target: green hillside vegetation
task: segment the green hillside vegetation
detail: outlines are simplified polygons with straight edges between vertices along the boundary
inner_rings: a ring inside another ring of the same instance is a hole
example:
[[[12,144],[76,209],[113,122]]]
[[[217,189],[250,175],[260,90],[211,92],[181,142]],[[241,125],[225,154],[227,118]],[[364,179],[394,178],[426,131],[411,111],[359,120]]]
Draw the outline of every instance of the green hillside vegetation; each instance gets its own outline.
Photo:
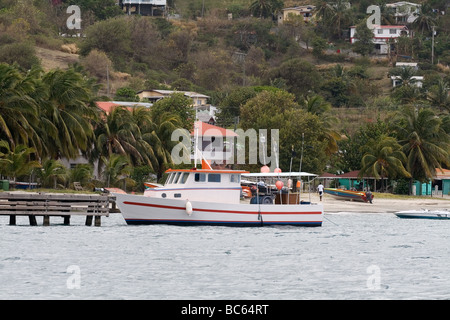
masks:
[[[89,1],[56,1],[40,0],[28,1],[0,0],[0,140],[0,174],[11,179],[36,179],[47,161],[56,161],[62,157],[73,158],[82,152],[92,161],[100,161],[106,179],[99,183],[137,188],[149,173],[161,174],[171,165],[170,152],[173,145],[169,137],[174,128],[190,123],[190,117],[168,112],[157,114],[141,109],[130,111],[121,107],[108,115],[99,114],[93,101],[113,99],[134,99],[136,91],[147,89],[164,89],[194,91],[209,95],[211,104],[219,107],[218,124],[231,128],[238,118],[241,128],[280,129],[280,168],[288,171],[292,147],[299,153],[303,132],[306,145],[303,170],[317,173],[359,170],[373,176],[425,180],[432,178],[436,167],[450,168],[450,100],[448,95],[450,83],[450,24],[448,11],[443,15],[432,10],[446,11],[444,0],[424,1],[420,17],[409,28],[416,32],[413,38],[401,38],[396,45],[396,52],[419,63],[419,70],[392,68],[397,58],[372,56],[363,43],[353,48],[347,39],[349,26],[356,25],[363,31],[368,0],[353,1],[349,9],[343,1],[314,0],[310,2],[270,0],[214,0],[168,1],[170,18],[126,15],[115,4],[115,0]],[[282,7],[313,3],[316,7],[314,23],[307,23],[295,17],[279,26],[273,19]],[[80,5],[82,13],[82,30],[68,30],[66,7],[71,4]],[[68,185],[73,179],[68,171],[40,180]],[[29,160],[28,172],[15,172],[11,163],[20,155]],[[382,8],[384,23],[390,23],[392,16],[381,1],[376,1]],[[187,102],[175,95],[171,103],[189,110]],[[389,75],[399,75],[402,85],[393,89]],[[423,87],[415,87],[413,77],[419,75],[424,76]],[[92,181],[92,169],[84,169],[85,181]],[[433,39],[431,25],[435,27],[433,64],[431,57]],[[294,168],[299,164],[298,156],[294,161]]]

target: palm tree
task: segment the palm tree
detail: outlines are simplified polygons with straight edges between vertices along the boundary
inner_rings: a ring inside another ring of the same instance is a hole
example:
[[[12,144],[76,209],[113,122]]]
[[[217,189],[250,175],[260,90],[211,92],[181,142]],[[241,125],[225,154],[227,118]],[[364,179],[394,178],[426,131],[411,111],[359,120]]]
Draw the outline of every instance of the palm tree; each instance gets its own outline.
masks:
[[[152,168],[157,167],[157,159],[156,155],[154,151],[154,147],[151,143],[150,135],[154,131],[156,127],[154,123],[150,112],[148,108],[144,107],[136,107],[131,110],[130,119],[134,125],[135,131],[134,135],[136,139],[136,147],[139,151],[142,157],[142,164],[146,165]]]
[[[440,109],[450,111],[450,103],[449,92],[450,88],[447,82],[441,78],[440,77],[437,83],[437,84],[432,86],[428,92],[427,98],[431,103],[431,105]]]
[[[141,163],[143,159],[137,145],[136,133],[138,130],[136,123],[133,123],[130,111],[125,107],[120,106],[111,110],[109,114],[104,114],[102,122],[98,126],[95,131],[96,135],[96,149],[100,157],[103,156],[108,159],[114,154],[125,155],[130,156],[134,163]]]
[[[396,99],[403,103],[414,103],[424,98],[420,88],[416,85],[417,81],[415,77],[416,72],[414,68],[408,67],[402,68],[397,68],[392,71],[391,74],[397,76],[396,80],[400,83],[393,89],[392,96]]]
[[[330,115],[329,112],[332,109],[331,104],[325,101],[323,97],[318,95],[314,96],[309,96],[303,101],[303,105],[306,110],[311,113],[320,117],[323,126],[322,127],[321,139],[325,140],[327,143],[326,151],[327,155],[330,155],[339,151],[338,142],[341,138],[340,134],[334,130],[332,130],[333,124],[339,120],[335,117]]]
[[[399,68],[395,68],[391,73],[391,75],[397,76],[400,82],[400,86],[406,85],[404,86],[410,86],[416,83],[417,80],[413,77],[416,75],[416,71],[414,68],[410,67],[403,67]]]
[[[431,31],[433,26],[436,26],[437,22],[436,18],[436,14],[433,11],[430,5],[426,3],[422,4],[422,5],[418,14],[412,25],[416,30],[421,32],[422,36],[424,33],[424,31],[430,32]]]
[[[315,4],[315,8],[314,13],[316,17],[323,21],[327,21],[332,18],[333,12],[333,8],[331,4],[326,0],[317,0]]]
[[[32,123],[37,122],[38,107],[37,103],[31,96],[35,90],[36,79],[36,75],[39,71],[35,68],[31,70],[25,75],[21,74],[16,67],[4,64],[0,64],[0,137],[8,140],[13,149],[15,144],[28,144],[28,140],[32,138],[33,134]]]
[[[378,6],[380,7],[381,19],[381,25],[391,25],[395,24],[395,10],[391,7],[387,7],[385,3],[379,3]]]
[[[93,124],[98,118],[97,108],[91,102],[90,84],[86,82],[82,75],[73,69],[65,71],[57,69],[49,72],[43,76],[42,81],[45,85],[47,89],[45,100],[40,102],[42,108],[40,133],[46,137],[47,153],[51,158],[56,159],[61,157],[76,158],[82,152],[86,151],[92,142],[94,137]]]
[[[15,181],[19,177],[28,176],[34,168],[40,167],[39,162],[31,159],[31,155],[35,153],[35,149],[22,144],[11,147],[9,143],[5,140],[1,140],[0,143],[0,172],[1,174],[10,178]]]
[[[385,177],[394,178],[398,176],[407,177],[411,177],[404,167],[403,163],[406,162],[406,155],[401,151],[401,147],[397,142],[395,138],[381,135],[378,140],[369,142],[367,145],[371,147],[371,150],[365,153],[361,161],[361,168],[359,175],[361,178],[365,175],[373,176],[377,179],[384,179]]]
[[[402,150],[407,157],[406,168],[412,178],[421,181],[431,180],[435,175],[436,168],[441,169],[443,165],[450,166],[450,136],[443,126],[442,121],[430,108],[418,108],[406,106],[397,116],[393,123],[393,128],[397,135],[399,143],[402,145]]]
[[[338,0],[332,5],[333,11],[333,13],[330,21],[332,25],[336,27],[332,30],[334,30],[334,34],[337,35],[338,39],[342,39],[342,25],[346,25],[348,27],[350,26],[351,14],[351,12],[348,6],[349,2],[344,0]]]
[[[67,170],[65,166],[61,161],[53,159],[46,159],[42,164],[41,170],[36,170],[37,176],[40,179],[42,187],[53,187],[55,190],[57,187],[57,182],[64,184],[67,178]]]
[[[106,186],[109,187],[112,185],[114,186],[118,186],[118,184],[121,180],[126,182],[130,178],[127,178],[131,175],[132,167],[129,158],[126,156],[117,154],[113,154],[108,158],[102,155],[102,161],[105,165],[102,175],[105,179]]]
[[[276,11],[282,8],[283,6],[283,2],[279,0],[255,0],[255,1],[251,3],[249,8],[253,15],[259,15],[260,18],[266,18],[270,16]]]
[[[178,141],[172,141],[172,135],[175,130],[180,128],[182,123],[178,116],[167,112],[154,119],[154,129],[152,132],[145,135],[145,139],[153,148],[157,162],[154,167],[158,180],[162,177],[163,173],[173,164],[171,152],[178,143]]]
[[[324,0],[316,1],[315,15],[322,23],[330,34],[336,36],[340,39],[342,36],[342,25],[350,23],[351,18],[351,12],[349,9],[347,1],[341,0],[333,1],[335,2]]]

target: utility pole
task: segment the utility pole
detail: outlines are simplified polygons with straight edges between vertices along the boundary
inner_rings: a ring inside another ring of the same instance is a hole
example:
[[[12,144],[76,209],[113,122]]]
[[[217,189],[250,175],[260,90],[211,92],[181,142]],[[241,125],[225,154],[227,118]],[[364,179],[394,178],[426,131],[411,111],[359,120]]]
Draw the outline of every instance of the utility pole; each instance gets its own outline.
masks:
[[[106,69],[107,85],[107,96],[110,97],[110,85],[109,68],[109,64],[107,61],[106,65]]]
[[[431,59],[433,65],[434,63],[434,42],[435,30],[435,26],[432,26],[432,50]]]

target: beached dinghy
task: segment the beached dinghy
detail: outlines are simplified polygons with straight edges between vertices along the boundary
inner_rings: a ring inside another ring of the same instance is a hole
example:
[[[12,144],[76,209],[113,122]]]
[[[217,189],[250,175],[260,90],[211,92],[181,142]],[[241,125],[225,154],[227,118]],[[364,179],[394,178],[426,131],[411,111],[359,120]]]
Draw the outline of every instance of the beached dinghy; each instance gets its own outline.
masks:
[[[345,200],[352,200],[357,201],[368,202],[372,203],[373,198],[373,194],[370,192],[356,191],[348,190],[333,188],[324,188],[324,193],[328,194],[338,199]]]

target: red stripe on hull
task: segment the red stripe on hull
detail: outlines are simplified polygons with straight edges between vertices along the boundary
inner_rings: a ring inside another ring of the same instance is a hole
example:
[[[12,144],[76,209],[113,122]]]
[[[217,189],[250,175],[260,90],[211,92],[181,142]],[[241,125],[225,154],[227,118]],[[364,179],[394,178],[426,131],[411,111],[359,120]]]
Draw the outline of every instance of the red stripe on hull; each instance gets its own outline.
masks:
[[[322,214],[322,212],[277,212],[279,211],[273,212],[269,212],[247,211],[239,211],[227,210],[209,209],[205,209],[193,208],[193,211],[204,212],[228,213],[237,214],[251,214],[255,215],[260,214],[264,215],[271,214],[285,214],[283,215],[292,214]],[[142,203],[136,202],[124,201],[124,204],[131,205],[143,206],[160,208],[167,209],[181,210],[185,210],[185,207],[170,206],[164,205],[152,204]]]

